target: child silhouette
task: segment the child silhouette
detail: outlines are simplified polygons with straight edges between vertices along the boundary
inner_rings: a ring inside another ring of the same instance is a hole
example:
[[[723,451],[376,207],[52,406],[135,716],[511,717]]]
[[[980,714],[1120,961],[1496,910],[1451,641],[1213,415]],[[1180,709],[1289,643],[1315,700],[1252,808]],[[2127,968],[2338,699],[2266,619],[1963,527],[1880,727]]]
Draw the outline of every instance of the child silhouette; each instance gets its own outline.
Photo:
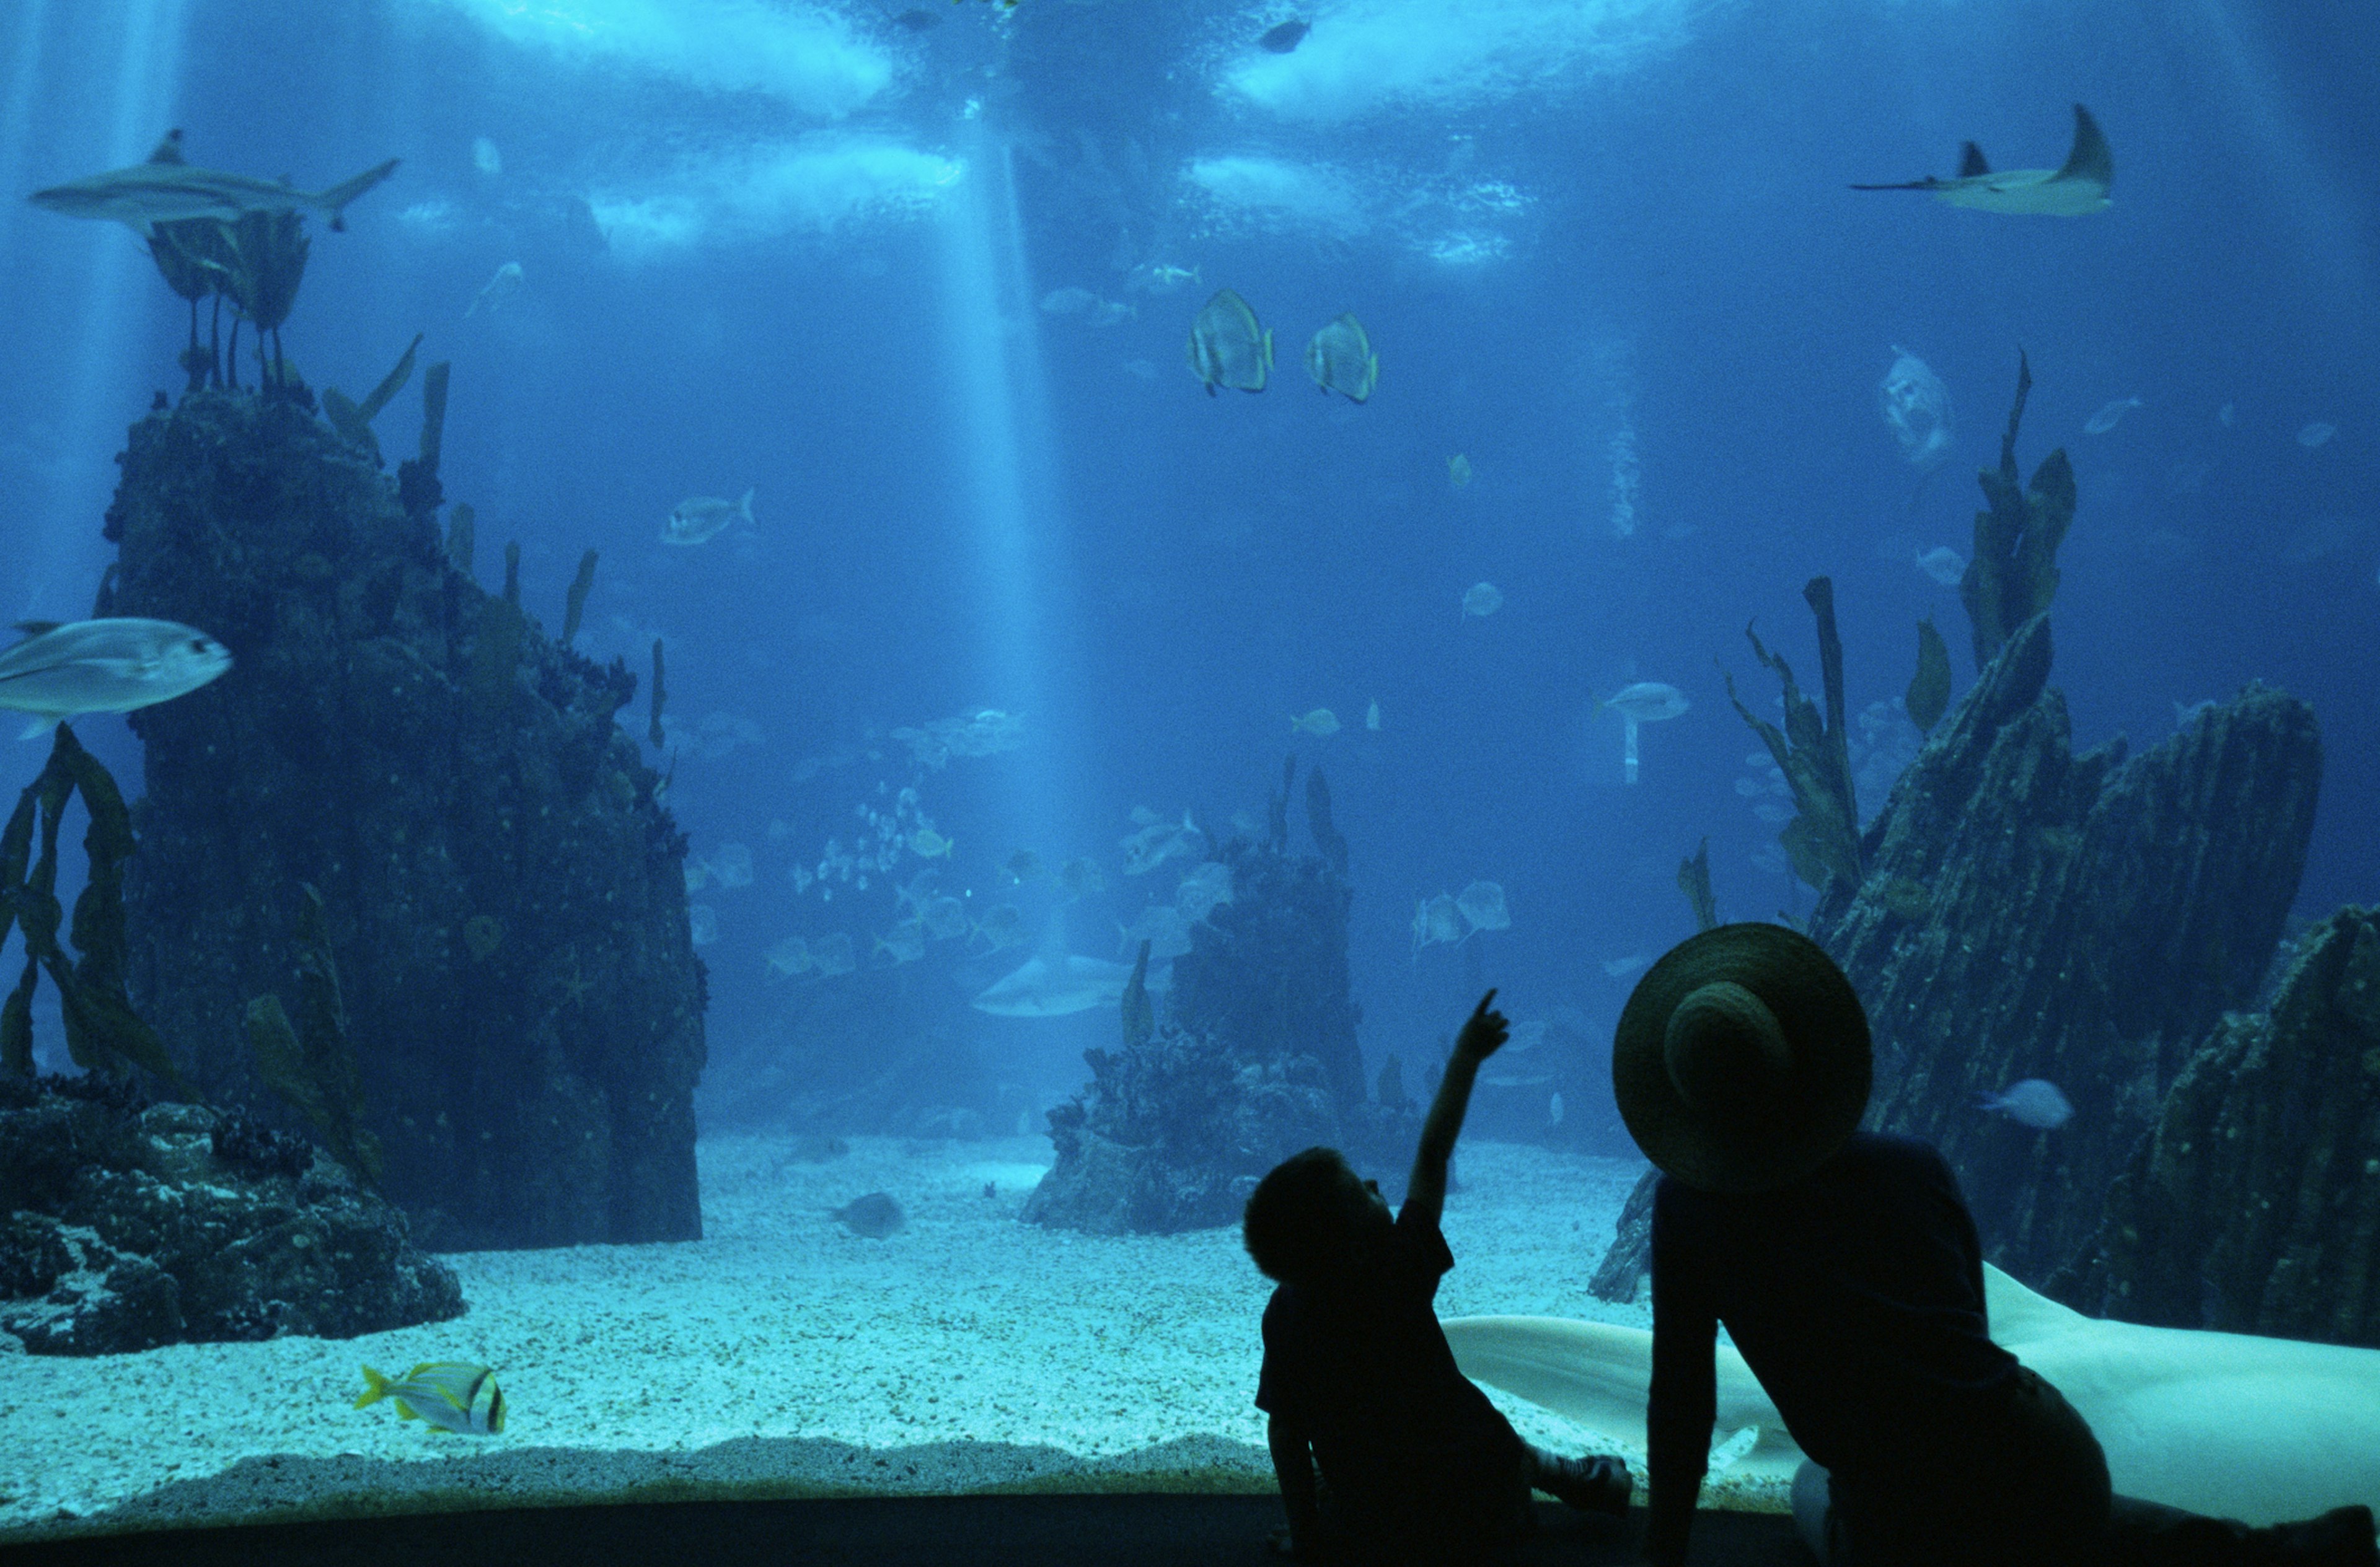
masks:
[[[1402,1207],[1392,1216],[1375,1182],[1361,1179],[1337,1150],[1313,1147],[1269,1173],[1246,1202],[1243,1239],[1258,1268],[1279,1284],[1263,1315],[1264,1356],[1256,1404],[1269,1415],[1269,1441],[1290,1523],[1274,1536],[1274,1549],[1301,1559],[1380,1567],[1397,1563],[1449,1564],[1489,1560],[1531,1530],[1533,1487],[1583,1510],[1624,1516],[1633,1482],[1624,1464],[1609,1456],[1563,1460],[1526,1443],[1479,1390],[1459,1372],[1431,1306],[1439,1280],[1454,1263],[1439,1227],[1451,1156],[1478,1068],[1508,1038],[1490,990],[1462,1031],[1424,1127]]]

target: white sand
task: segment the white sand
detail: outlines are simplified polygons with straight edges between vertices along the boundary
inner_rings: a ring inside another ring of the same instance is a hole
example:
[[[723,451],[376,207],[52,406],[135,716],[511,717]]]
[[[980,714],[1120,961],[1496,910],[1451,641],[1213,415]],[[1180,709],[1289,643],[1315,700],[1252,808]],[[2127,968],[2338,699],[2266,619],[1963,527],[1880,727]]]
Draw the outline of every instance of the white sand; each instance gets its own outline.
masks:
[[[1269,1489],[1261,1414],[1252,1407],[1267,1291],[1230,1228],[1171,1237],[1099,1238],[1019,1223],[1016,1211],[1050,1157],[1046,1138],[906,1149],[895,1139],[856,1139],[849,1156],[822,1165],[791,1162],[789,1139],[707,1138],[698,1150],[707,1238],[698,1243],[448,1255],[471,1309],[457,1320],[346,1341],[292,1337],[261,1344],[181,1345],[121,1357],[0,1357],[0,1427],[9,1433],[0,1480],[0,1540],[75,1529],[629,1498],[966,1490],[990,1486]],[[1464,1145],[1443,1224],[1458,1263],[1437,1297],[1440,1314],[1546,1313],[1649,1326],[1645,1308],[1607,1306],[1585,1288],[1641,1164],[1483,1142]],[[467,1359],[496,1366],[511,1415],[502,1436],[467,1439],[397,1421],[390,1404],[352,1410],[364,1361],[395,1374],[423,1359]],[[853,1236],[828,1215],[845,1200],[881,1188],[904,1204],[907,1227],[882,1241]],[[1526,1438],[1562,1452],[1611,1447],[1533,1405],[1493,1394]]]

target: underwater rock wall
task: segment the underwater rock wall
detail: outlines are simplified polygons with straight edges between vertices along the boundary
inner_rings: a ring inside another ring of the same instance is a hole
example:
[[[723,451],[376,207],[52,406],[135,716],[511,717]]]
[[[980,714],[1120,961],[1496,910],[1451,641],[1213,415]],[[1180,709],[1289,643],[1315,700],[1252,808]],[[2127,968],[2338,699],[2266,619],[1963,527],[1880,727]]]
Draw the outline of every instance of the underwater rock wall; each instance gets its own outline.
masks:
[[[466,1309],[455,1272],[411,1245],[405,1217],[303,1141],[197,1104],[145,1103],[131,1082],[93,1074],[74,1079],[0,1079],[0,1351],[76,1356],[128,1353],[174,1343],[256,1341],[288,1333],[343,1338],[455,1318]]]
[[[1308,790],[1309,819],[1320,855],[1293,856],[1287,850],[1286,781],[1265,843],[1234,838],[1213,852],[1232,872],[1232,898],[1191,928],[1192,951],[1176,958],[1167,1018],[1135,1022],[1135,992],[1125,995],[1121,1050],[1086,1052],[1095,1081],[1049,1115],[1056,1162],[1024,1205],[1026,1221],[1099,1233],[1167,1233],[1236,1223],[1254,1185],[1279,1161],[1310,1145],[1336,1145],[1360,1166],[1403,1172],[1418,1139],[1419,1112],[1384,1071],[1383,1087],[1393,1102],[1375,1102],[1366,1094],[1355,1030],[1361,1013],[1351,998],[1346,936],[1352,895],[1344,872],[1345,846],[1330,824],[1327,788]]]
[[[302,886],[319,888],[360,1079],[366,1125],[385,1150],[382,1189],[407,1211],[421,1244],[440,1249],[695,1238],[700,1234],[691,1092],[704,1059],[705,975],[690,946],[679,834],[653,795],[657,779],[613,721],[636,681],[564,649],[450,564],[427,506],[408,514],[373,460],[292,401],[201,392],[133,427],[106,532],[120,551],[99,612],[168,618],[207,629],[236,655],[230,674],[191,696],[131,715],[145,747],[147,796],[135,809],[140,848],[126,882],[133,997],[209,1098],[296,1127],[261,1084],[242,1028],[251,1000],[297,993]]]
[[[1866,1127],[1918,1137],[1939,1148],[1957,1175],[1990,1260],[2024,1281],[2049,1281],[2099,1236],[2104,1200],[2226,1011],[2250,1004],[2277,944],[2307,857],[2323,758],[2313,714],[2304,702],[2255,684],[2128,762],[2120,739],[2075,756],[2063,695],[2046,685],[2052,649],[2047,616],[2036,615],[2014,633],[1903,774],[1860,843],[1866,876],[1855,886],[1834,877],[1808,927],[1851,978],[1869,1016],[1876,1058]],[[1629,1300],[1649,1260],[1650,1173],[1633,1197],[1590,1288],[1602,1299]],[[1981,1099],[2030,1077],[2057,1083],[2074,1108],[2066,1125],[2042,1131],[1978,1108]]]
[[[2075,756],[2063,695],[2046,686],[2052,646],[2046,615],[2019,629],[1923,750],[1864,837],[1864,883],[1833,882],[1811,921],[1811,933],[1841,964],[1867,1006],[1878,1059],[1869,1125],[1933,1142],[1956,1172],[1991,1260],[2022,1279],[2045,1279],[2096,1235],[2103,1196],[2152,1125],[2191,1052],[2225,1010],[2249,1005],[2277,943],[2305,862],[2322,765],[2314,715],[2303,702],[2256,684],[2129,761],[2120,739]],[[2068,1125],[2045,1132],[1976,1108],[1981,1098],[2030,1077],[2058,1084],[2075,1109]]]
[[[2298,956],[2267,1013],[2227,1015],[2206,1036],[2167,1096],[2157,1123],[2109,1191],[2098,1236],[2082,1258],[2050,1280],[2050,1292],[2086,1311],[2154,1325],[2208,1329],[2380,1347],[2380,909],[2342,909],[2298,943]]]

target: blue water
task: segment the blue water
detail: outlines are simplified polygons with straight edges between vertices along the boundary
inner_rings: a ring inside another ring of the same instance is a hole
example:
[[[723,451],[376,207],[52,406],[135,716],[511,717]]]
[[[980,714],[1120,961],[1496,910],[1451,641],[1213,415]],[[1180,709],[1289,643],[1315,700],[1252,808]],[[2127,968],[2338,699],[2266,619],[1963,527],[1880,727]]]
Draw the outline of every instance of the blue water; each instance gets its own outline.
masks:
[[[1738,783],[1757,744],[1725,703],[1723,668],[1763,712],[1774,692],[1741,633],[1749,621],[1816,684],[1804,580],[1834,577],[1854,711],[1899,696],[1930,613],[1971,681],[1964,614],[1913,557],[1968,545],[1974,467],[1994,462],[2022,346],[2036,378],[2021,457],[2068,447],[2082,488],[2054,622],[2077,743],[2160,738],[2184,705],[2265,680],[2314,704],[2327,764],[2301,913],[2380,891],[2380,727],[2372,670],[2380,625],[2379,12],[2244,5],[1325,0],[1293,55],[1255,49],[1281,6],[918,0],[940,25],[916,32],[882,6],[702,1],[17,0],[0,18],[0,175],[18,193],[137,160],[176,125],[194,163],[322,187],[393,154],[404,166],[315,246],[284,347],[311,383],[366,391],[417,331],[455,368],[443,482],[478,510],[482,581],[517,537],[528,607],[553,629],[580,550],[602,552],[580,647],[643,672],[654,636],[668,643],[674,811],[700,857],[747,845],[754,882],[695,894],[712,911],[710,1094],[759,1062],[791,990],[762,956],[784,936],[850,933],[865,955],[919,863],[797,890],[792,878],[906,786],[955,849],[941,889],[1047,919],[1055,889],[1000,883],[1014,850],[1099,862],[1108,888],[1070,911],[1071,945],[1096,957],[1182,867],[1123,875],[1131,809],[1259,818],[1287,748],[1327,770],[1354,858],[1353,965],[1367,1055],[1427,1049],[1489,982],[1517,1019],[1575,1013],[1607,1031],[1629,971],[1693,927],[1674,871],[1706,834],[1723,915],[1807,909]],[[0,380],[0,596],[28,617],[85,614],[108,552],[98,532],[125,427],[170,387],[186,319],[128,231],[0,200],[11,372]],[[1998,217],[1846,185],[1952,173],[1964,138],[2012,168],[2060,161],[2078,100],[2097,115],[2117,159],[2113,209],[2082,219]],[[928,951],[956,1027],[1012,1079],[1057,1093],[1113,1021],[985,1019],[965,1001],[1014,959]],[[1271,388],[1205,397],[1182,352],[1198,304],[1226,284],[1276,333]],[[1955,400],[1954,450],[1921,490],[1877,404],[1897,344],[1926,361]],[[1299,366],[1305,338],[1342,310],[1366,324],[1382,367],[1368,405],[1318,395]],[[1022,719],[1015,749],[924,769],[889,732],[991,707]],[[1507,889],[1512,928],[1414,951],[1415,904],[1482,878]],[[1675,683],[1692,710],[1644,731],[1641,778],[1622,783],[1620,722],[1596,701],[1637,680]],[[688,550],[659,542],[674,504],[753,488],[756,520]],[[89,720],[84,737],[129,778],[139,764],[120,719]],[[411,450],[419,403],[409,392],[379,423],[391,460]],[[1132,309],[1112,324],[1040,306],[1063,288]],[[505,261],[525,283],[499,310],[465,311]],[[1342,729],[1292,740],[1288,717],[1321,705]],[[1198,270],[1170,293],[1133,286],[1151,264]],[[1505,596],[1486,620],[1458,609],[1480,580]],[[2113,430],[2082,433],[2103,404],[2139,397]]]

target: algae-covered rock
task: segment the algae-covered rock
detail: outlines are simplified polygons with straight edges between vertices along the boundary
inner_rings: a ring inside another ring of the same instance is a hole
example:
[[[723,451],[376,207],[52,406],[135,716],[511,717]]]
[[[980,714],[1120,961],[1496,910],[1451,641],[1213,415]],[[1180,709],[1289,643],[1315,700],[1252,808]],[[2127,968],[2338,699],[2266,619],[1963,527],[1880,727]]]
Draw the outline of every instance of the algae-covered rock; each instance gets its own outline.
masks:
[[[2217,1019],[2253,998],[2303,870],[2321,769],[2321,746],[2311,708],[2289,695],[2255,684],[2133,758],[2119,739],[2076,756],[2063,695],[2047,685],[2052,644],[2046,616],[2022,625],[1931,736],[1863,837],[1864,880],[1834,880],[1809,922],[1809,933],[1842,965],[1867,1009],[1877,1057],[1867,1127],[1918,1137],[1943,1151],[1976,1219],[1987,1259],[2025,1281],[2045,1281],[2100,1234],[2102,1201]],[[1984,1096],[2035,1076],[2055,1082],[2075,1107],[2071,1121],[2048,1132],[1976,1108]],[[1596,1290],[1627,1299],[1643,1256],[1642,1218],[1624,1226]]]
[[[2050,1291],[2083,1311],[2140,1322],[2380,1347],[2380,910],[2346,907],[2306,935],[2268,1012],[2227,1014],[2200,1042],[2164,1101],[2154,1127],[2111,1187],[2097,1236],[2049,1282]]]
[[[339,1338],[452,1319],[466,1308],[455,1273],[414,1247],[403,1213],[357,1185],[344,1167],[238,1116],[195,1104],[147,1103],[128,1086],[91,1078],[0,1081],[0,1347],[70,1356],[129,1353],[167,1344],[259,1340],[291,1333]]]
[[[236,654],[234,675],[184,699],[130,716],[146,750],[147,798],[135,809],[140,846],[125,880],[133,997],[208,1097],[295,1130],[300,1124],[264,1092],[242,1036],[249,1000],[289,989],[303,958],[295,888],[318,887],[360,1079],[362,1121],[385,1155],[384,1190],[439,1248],[688,1238],[699,1235],[691,1091],[703,1061],[704,975],[690,943],[682,870],[684,839],[652,795],[656,778],[614,721],[636,680],[565,650],[473,584],[452,563],[432,511],[403,507],[367,452],[294,404],[200,392],[134,427],[106,530],[120,553],[101,612],[159,616],[207,628]]]
[[[2044,1279],[2097,1231],[2100,1203],[2199,1041],[2225,1011],[2249,1003],[2276,946],[2305,862],[2322,762],[2313,711],[2291,696],[2255,684],[2134,757],[2119,739],[2076,756],[2063,696],[2049,686],[2050,629],[2044,616],[2022,626],[1929,740],[1864,836],[1867,879],[1823,897],[1809,929],[1849,974],[1868,1011],[1879,1061],[1869,1125],[1925,1139],[1943,1151],[1977,1217],[1988,1259],[2022,1278]],[[2076,1108],[2070,1124],[2047,1133],[1975,1109],[1980,1098],[2029,1077],[2056,1082]]]
[[[1151,1019],[1127,995],[1118,1051],[1087,1051],[1094,1081],[1048,1117],[1056,1162],[1024,1205],[1026,1221],[1100,1233],[1167,1233],[1237,1223],[1248,1193],[1275,1163],[1307,1146],[1332,1144],[1389,1184],[1402,1178],[1418,1138],[1419,1112],[1404,1095],[1400,1075],[1382,1071],[1380,1099],[1368,1096],[1355,1031],[1360,1013],[1350,997],[1345,934],[1352,894],[1342,872],[1346,845],[1331,826],[1327,788],[1309,788],[1309,821],[1319,852],[1293,855],[1286,846],[1292,778],[1286,771],[1265,842],[1234,838],[1213,851],[1231,871],[1232,898],[1191,928],[1192,951],[1176,958],[1166,1015]]]

